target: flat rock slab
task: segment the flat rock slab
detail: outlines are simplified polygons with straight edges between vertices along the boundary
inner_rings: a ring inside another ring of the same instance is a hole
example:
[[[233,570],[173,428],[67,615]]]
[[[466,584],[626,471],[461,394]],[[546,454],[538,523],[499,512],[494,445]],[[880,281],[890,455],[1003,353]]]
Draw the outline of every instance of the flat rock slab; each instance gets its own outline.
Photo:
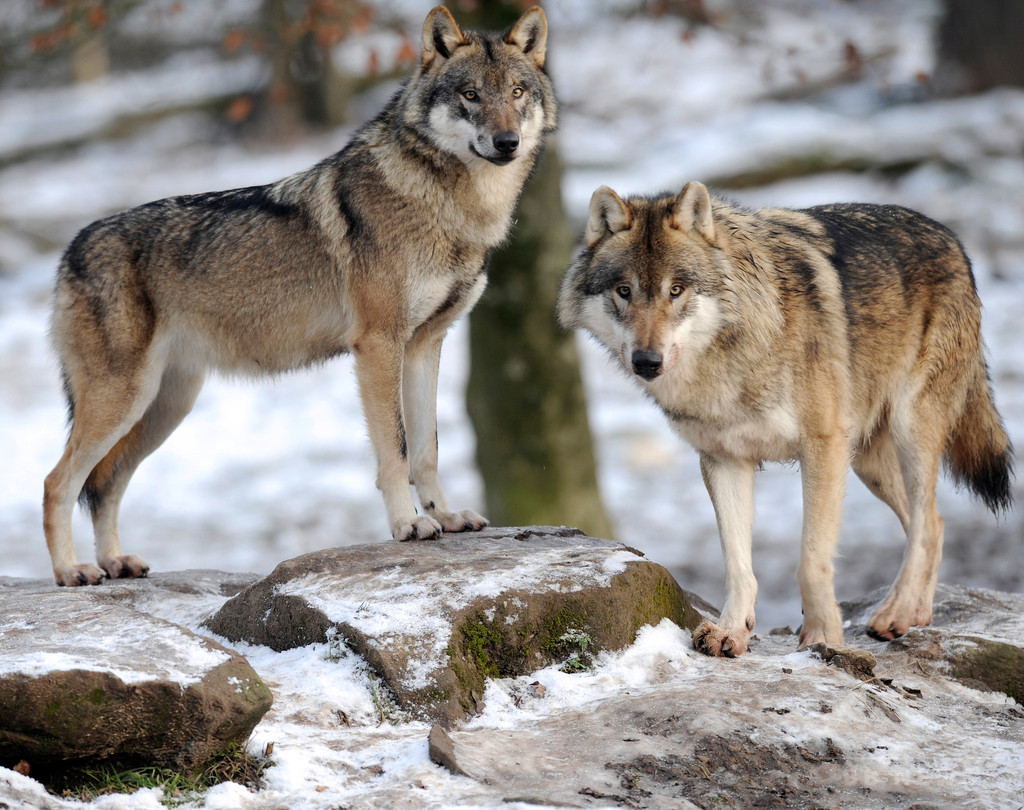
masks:
[[[756,635],[748,652],[738,659],[712,659],[695,654],[670,658],[647,671],[664,674],[594,701],[544,708],[558,689],[525,691],[525,679],[494,682],[489,700],[500,690],[517,710],[502,728],[475,722],[430,739],[433,761],[478,781],[479,794],[461,797],[464,803],[488,804],[496,793],[505,801],[568,807],[614,806],[653,810],[729,807],[855,807],[870,810],[892,808],[1017,807],[1024,792],[1024,707],[1006,699],[999,667],[976,663],[976,679],[965,678],[958,668],[965,650],[985,651],[995,644],[1010,661],[1024,650],[1024,595],[940,585],[936,594],[934,627],[912,629],[904,638],[889,644],[865,636],[862,625],[885,595],[885,588],[843,607],[852,624],[845,635],[848,646],[796,653],[796,634]]]
[[[943,673],[969,686],[1001,692],[1024,704],[1024,599],[1024,595],[998,592],[982,589],[949,586],[940,584],[936,592],[932,626],[923,628],[913,628],[903,637],[881,647],[891,655],[903,652],[920,666],[941,669]],[[848,634],[860,647],[875,648],[863,631],[867,619],[884,597],[885,589],[880,589],[855,602],[842,605],[843,612],[854,626],[853,634]]]
[[[144,613],[129,605],[131,591],[117,587],[72,589],[0,587],[0,764],[13,764],[24,758],[33,764],[102,760],[113,757],[189,768],[199,765],[234,742],[244,741],[271,704],[271,693],[245,659],[237,653],[174,624]]]
[[[640,627],[667,618],[691,630],[701,619],[666,569],[645,559],[641,553],[616,542],[588,537],[577,530],[553,527],[529,527],[447,535],[436,541],[364,545],[314,552],[280,564],[271,574],[230,599],[206,624],[211,631],[233,641],[245,641],[283,650],[334,639],[355,649],[377,670],[402,708],[416,717],[449,726],[475,713],[487,678],[520,676],[560,660],[584,668],[589,653],[630,645]]]

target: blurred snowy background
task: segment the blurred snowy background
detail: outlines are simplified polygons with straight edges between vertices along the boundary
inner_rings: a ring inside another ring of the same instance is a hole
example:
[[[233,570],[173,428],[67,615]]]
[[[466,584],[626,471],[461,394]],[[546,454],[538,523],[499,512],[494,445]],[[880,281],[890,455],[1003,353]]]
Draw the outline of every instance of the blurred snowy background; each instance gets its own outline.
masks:
[[[674,2],[548,0],[550,67],[562,107],[560,134],[566,204],[580,231],[591,191],[604,182],[622,193],[676,190],[692,178],[717,186],[743,204],[800,206],[844,200],[900,203],[920,210],[957,230],[974,260],[996,399],[1018,449],[1024,439],[1024,90],[1007,86],[952,95],[960,78],[939,61],[937,42],[945,7],[941,0],[734,0]],[[0,576],[50,577],[41,523],[42,480],[60,455],[65,438],[65,406],[46,333],[49,293],[61,249],[77,230],[103,215],[160,197],[265,183],[300,169],[337,149],[394,89],[394,80],[370,81],[407,72],[430,0],[382,0],[350,20],[330,59],[346,80],[346,124],[313,131],[261,124],[263,105],[273,104],[273,66],[257,45],[266,7],[261,0],[142,0],[124,3],[4,1],[0,9],[0,455]],[[192,415],[134,477],[122,511],[122,541],[159,571],[201,567],[265,572],[284,559],[327,546],[383,541],[388,536],[349,358],[260,383],[211,379]],[[714,518],[694,453],[671,434],[659,413],[594,346],[580,345],[602,494],[618,538],[670,568],[682,585],[721,605],[724,577]],[[801,622],[796,581],[801,512],[798,469],[773,466],[758,475],[754,562],[760,583],[758,629]],[[938,495],[947,526],[942,581],[1019,591],[1024,585],[1024,522],[1020,508],[998,523],[982,507],[944,482]],[[903,538],[897,519],[851,475],[837,563],[837,594],[843,600],[892,581],[902,558]],[[468,330],[460,323],[446,342],[439,399],[441,471],[452,504],[483,509],[483,496],[464,399]],[[91,526],[77,514],[75,528],[79,556],[91,560]],[[106,43],[82,35],[96,27]]]

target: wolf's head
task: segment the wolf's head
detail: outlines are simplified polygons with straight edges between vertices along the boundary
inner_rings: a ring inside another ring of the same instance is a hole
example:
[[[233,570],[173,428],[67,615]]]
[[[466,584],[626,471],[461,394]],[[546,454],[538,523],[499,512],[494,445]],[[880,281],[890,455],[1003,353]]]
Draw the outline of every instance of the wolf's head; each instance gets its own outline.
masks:
[[[558,318],[565,328],[585,328],[617,358],[627,370],[650,383],[677,367],[695,361],[708,347],[726,322],[721,287],[722,270],[715,218],[708,190],[701,183],[691,182],[676,196],[621,198],[608,187],[601,187],[592,196],[584,243],[562,283],[558,306]]]
[[[408,84],[409,102],[405,119],[434,144],[469,165],[482,160],[501,166],[537,152],[544,134],[554,129],[556,122],[556,104],[551,84],[544,70],[548,29],[545,14],[538,6],[529,9],[505,34],[486,34],[461,30],[446,8],[440,6],[431,11],[424,24],[421,63]]]

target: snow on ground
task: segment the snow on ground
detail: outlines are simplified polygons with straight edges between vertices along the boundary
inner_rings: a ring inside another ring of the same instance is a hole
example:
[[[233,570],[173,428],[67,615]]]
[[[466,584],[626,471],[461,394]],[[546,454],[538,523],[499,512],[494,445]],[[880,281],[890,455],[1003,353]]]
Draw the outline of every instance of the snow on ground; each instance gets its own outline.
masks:
[[[548,1],[553,69],[563,106],[560,146],[568,168],[564,189],[572,214],[581,220],[592,188],[606,182],[622,192],[652,191],[759,167],[766,161],[830,150],[855,162],[889,167],[920,153],[931,158],[910,171],[821,174],[733,192],[741,203],[801,206],[835,200],[885,201],[913,206],[955,227],[974,257],[996,397],[1016,447],[1024,447],[1024,348],[1019,324],[1024,305],[1024,93],[1008,90],[956,101],[897,103],[919,91],[916,75],[934,68],[929,36],[936,3],[779,2],[757,7],[765,25],[756,28],[734,13],[723,29],[692,29],[676,19],[602,18],[591,3]],[[382,541],[388,534],[349,358],[261,383],[212,379],[191,416],[134,476],[120,522],[126,549],[143,555],[157,571],[199,567],[266,573],[283,559],[328,546]],[[103,214],[163,196],[264,183],[307,166],[346,142],[342,131],[271,151],[209,137],[209,127],[194,116],[181,114],[113,141],[96,142],[0,167],[0,449],[8,462],[0,468],[0,575],[39,578],[51,575],[39,521],[42,480],[60,455],[65,437],[65,408],[46,336],[48,296],[60,249],[76,230]],[[693,452],[672,435],[663,419],[596,347],[580,341],[602,490],[619,539],[669,567],[684,586],[720,605],[724,578],[714,519]],[[296,749],[281,746],[269,778],[274,789],[287,790],[344,772],[348,796],[380,780],[377,764],[431,784],[451,779],[428,765],[423,731],[363,728],[359,746],[339,742],[348,732],[311,736],[290,718],[338,704],[361,722],[375,713],[369,676],[361,662],[243,649],[279,697],[276,719],[258,728],[255,742],[294,739]],[[799,470],[774,465],[758,475],[754,562],[760,584],[758,629],[800,622],[795,572],[800,528]],[[1009,515],[1000,530],[982,507],[944,483],[938,497],[948,524],[942,580],[1020,591],[1024,578],[1021,511]],[[147,88],[165,80],[158,70],[151,86],[148,75],[83,89],[0,93],[4,149],[44,131],[99,132],[98,111],[118,112],[124,87]],[[849,599],[891,581],[903,552],[897,520],[851,476],[837,565],[838,596]],[[466,329],[458,324],[445,344],[438,408],[442,476],[453,504],[482,509],[482,488],[473,464],[474,440],[462,401],[467,365]],[[697,664],[685,638],[655,637],[668,665],[646,658],[641,646],[603,665],[585,683],[598,696],[611,682],[667,667],[678,674]],[[838,54],[847,38],[856,41],[867,65],[860,81],[837,88],[827,86],[845,67]],[[74,525],[80,557],[91,559],[91,526],[78,514]],[[207,806],[233,806],[233,787],[210,793]],[[395,5],[420,20],[431,3],[406,0]],[[811,102],[789,99],[805,83],[824,87]],[[104,800],[103,806],[150,806],[138,798]],[[220,91],[249,69],[242,65],[212,88]],[[179,70],[177,80],[191,86],[204,71]],[[323,807],[343,801],[333,788],[323,799]],[[173,90],[183,100],[199,89],[186,85]],[[506,723],[493,707],[481,722]]]

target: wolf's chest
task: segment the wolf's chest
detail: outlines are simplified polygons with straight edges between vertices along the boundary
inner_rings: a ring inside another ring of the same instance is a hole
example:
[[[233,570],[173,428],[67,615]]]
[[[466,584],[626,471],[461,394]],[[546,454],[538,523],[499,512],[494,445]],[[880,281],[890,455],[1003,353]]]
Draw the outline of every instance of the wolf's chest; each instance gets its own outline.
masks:
[[[764,461],[788,461],[797,457],[800,432],[797,414],[791,404],[783,403],[761,411],[733,411],[727,408],[715,415],[699,417],[680,412],[667,412],[670,423],[677,434],[700,452]]]
[[[430,328],[440,328],[445,329],[461,315],[472,307],[481,295],[486,284],[486,276],[481,267],[472,272],[467,271],[461,272],[443,271],[424,274],[409,301],[410,313],[410,322],[415,329]]]

